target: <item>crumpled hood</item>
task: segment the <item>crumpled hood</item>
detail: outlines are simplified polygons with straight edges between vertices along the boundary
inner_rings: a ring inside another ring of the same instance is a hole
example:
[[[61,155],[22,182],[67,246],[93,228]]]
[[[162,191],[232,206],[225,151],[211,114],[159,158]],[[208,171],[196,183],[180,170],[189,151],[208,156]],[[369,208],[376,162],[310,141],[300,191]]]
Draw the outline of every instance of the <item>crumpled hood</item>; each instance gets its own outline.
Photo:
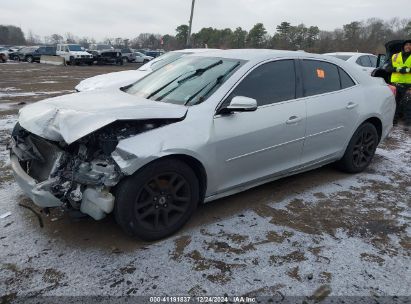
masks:
[[[148,71],[133,70],[124,71],[111,73],[100,75],[85,79],[78,84],[75,88],[76,90],[81,92],[107,88],[119,88],[131,84],[145,76],[150,72]]]
[[[92,92],[76,93],[47,99],[24,107],[19,112],[19,122],[22,127],[30,132],[47,139],[55,141],[59,141],[64,140],[68,145],[83,137],[117,120],[135,120],[158,119],[177,119],[182,118],[186,115],[187,107],[178,105],[152,101],[139,97],[134,96],[117,89],[108,89]]]

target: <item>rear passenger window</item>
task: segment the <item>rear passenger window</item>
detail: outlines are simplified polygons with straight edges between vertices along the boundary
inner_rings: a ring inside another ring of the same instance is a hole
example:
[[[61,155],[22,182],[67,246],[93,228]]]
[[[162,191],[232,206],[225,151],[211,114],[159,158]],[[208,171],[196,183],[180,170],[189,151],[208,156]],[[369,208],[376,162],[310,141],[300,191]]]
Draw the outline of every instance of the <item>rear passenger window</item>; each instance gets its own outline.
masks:
[[[240,84],[236,87],[227,100],[228,103],[234,96],[243,96],[256,99],[258,106],[260,106],[274,103],[288,100],[296,98],[296,81],[294,60],[282,60],[263,64],[254,70],[242,80]]]
[[[376,68],[377,64],[377,57],[375,56],[368,56],[371,62],[371,66],[375,68]]]
[[[320,61],[312,60],[303,60],[302,63],[303,80],[304,92],[304,96],[309,96],[321,94],[336,91],[341,89],[339,73],[337,66],[332,64]]]
[[[362,56],[358,58],[356,62],[357,63],[360,65],[364,67],[371,67],[371,62],[368,56]]]
[[[340,76],[341,82],[341,87],[342,89],[346,89],[347,88],[355,85],[355,83],[352,79],[345,71],[340,68],[339,69]]]

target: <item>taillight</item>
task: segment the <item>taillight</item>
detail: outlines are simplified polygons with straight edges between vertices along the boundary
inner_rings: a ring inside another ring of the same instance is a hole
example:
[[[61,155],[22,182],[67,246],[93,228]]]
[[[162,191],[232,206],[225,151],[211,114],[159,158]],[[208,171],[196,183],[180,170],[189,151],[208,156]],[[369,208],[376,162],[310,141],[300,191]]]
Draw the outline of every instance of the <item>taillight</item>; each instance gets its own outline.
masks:
[[[395,86],[389,85],[388,86],[392,92],[394,96],[396,96],[397,88]]]

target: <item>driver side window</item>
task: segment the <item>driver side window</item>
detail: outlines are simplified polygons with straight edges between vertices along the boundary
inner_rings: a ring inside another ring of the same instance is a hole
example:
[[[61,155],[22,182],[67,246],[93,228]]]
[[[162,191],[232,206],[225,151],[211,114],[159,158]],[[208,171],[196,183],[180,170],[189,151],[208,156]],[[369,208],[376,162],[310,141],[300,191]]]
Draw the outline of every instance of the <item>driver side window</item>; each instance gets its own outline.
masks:
[[[230,95],[224,104],[227,106],[234,96],[243,96],[255,99],[257,100],[257,105],[261,106],[289,100],[296,98],[296,77],[294,60],[279,60],[281,61],[270,62],[262,65],[253,70],[250,74],[246,76]]]

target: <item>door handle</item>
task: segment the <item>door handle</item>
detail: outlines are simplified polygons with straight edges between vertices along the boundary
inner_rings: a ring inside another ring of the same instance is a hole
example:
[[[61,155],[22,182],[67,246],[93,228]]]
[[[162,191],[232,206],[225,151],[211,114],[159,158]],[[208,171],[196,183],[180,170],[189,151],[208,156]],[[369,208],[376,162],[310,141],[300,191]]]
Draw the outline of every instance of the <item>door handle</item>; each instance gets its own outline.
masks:
[[[346,109],[352,109],[358,106],[358,104],[351,102],[346,106]]]
[[[303,118],[296,116],[291,116],[286,122],[286,124],[295,124],[303,120],[301,119]]]

